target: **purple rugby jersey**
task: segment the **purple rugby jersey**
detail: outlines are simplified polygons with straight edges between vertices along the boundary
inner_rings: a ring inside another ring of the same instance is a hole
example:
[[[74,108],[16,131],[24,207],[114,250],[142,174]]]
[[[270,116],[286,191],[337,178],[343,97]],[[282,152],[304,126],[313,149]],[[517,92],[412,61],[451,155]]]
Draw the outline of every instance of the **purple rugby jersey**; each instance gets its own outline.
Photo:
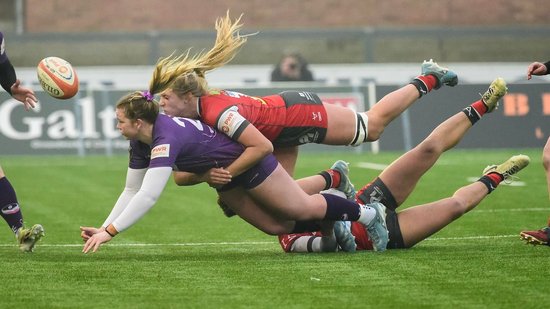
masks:
[[[160,113],[153,127],[153,142],[150,146],[138,141],[130,141],[130,158],[129,167],[135,169],[159,167],[171,167],[175,170],[197,173],[201,173],[215,167],[226,167],[236,159],[244,150],[243,146],[198,120],[168,116]]]

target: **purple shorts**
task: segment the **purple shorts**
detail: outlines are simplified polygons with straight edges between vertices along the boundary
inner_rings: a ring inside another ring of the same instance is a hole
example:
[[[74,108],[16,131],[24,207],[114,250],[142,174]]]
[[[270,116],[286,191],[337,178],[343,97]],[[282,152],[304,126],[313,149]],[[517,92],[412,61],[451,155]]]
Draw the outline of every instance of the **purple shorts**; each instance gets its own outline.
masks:
[[[232,181],[228,184],[216,190],[219,192],[227,191],[236,187],[241,186],[248,190],[253,188],[259,185],[274,171],[278,164],[278,162],[274,156],[271,154],[267,156],[254,166],[245,172],[238,176],[232,179]]]

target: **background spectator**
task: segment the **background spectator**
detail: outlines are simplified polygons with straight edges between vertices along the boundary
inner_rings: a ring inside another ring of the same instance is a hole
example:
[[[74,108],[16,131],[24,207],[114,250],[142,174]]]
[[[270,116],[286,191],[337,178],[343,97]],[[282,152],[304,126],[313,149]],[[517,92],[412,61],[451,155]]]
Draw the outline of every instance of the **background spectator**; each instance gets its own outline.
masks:
[[[277,65],[272,72],[271,77],[271,81],[312,81],[314,80],[312,72],[309,70],[307,61],[303,57],[300,53],[296,52],[287,52],[283,54],[281,59]]]

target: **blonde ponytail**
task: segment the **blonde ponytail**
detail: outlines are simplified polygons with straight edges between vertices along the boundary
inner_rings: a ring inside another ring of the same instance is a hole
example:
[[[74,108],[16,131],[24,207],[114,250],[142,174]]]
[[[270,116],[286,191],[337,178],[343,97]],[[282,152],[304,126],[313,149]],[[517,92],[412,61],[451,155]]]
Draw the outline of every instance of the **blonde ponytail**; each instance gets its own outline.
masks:
[[[216,21],[215,28],[217,32],[216,40],[212,49],[207,52],[202,52],[191,57],[188,49],[186,53],[177,56],[171,55],[158,61],[155,68],[149,89],[151,93],[156,94],[174,86],[175,79],[184,84],[177,86],[178,90],[190,91],[194,94],[203,95],[208,91],[208,85],[205,78],[206,72],[213,70],[226,64],[234,58],[240,48],[247,40],[247,35],[241,36],[239,32],[243,25],[240,22],[242,14],[236,20],[232,22],[228,11],[225,17],[219,18]],[[200,90],[184,83],[189,80],[193,80],[195,86],[199,86]]]

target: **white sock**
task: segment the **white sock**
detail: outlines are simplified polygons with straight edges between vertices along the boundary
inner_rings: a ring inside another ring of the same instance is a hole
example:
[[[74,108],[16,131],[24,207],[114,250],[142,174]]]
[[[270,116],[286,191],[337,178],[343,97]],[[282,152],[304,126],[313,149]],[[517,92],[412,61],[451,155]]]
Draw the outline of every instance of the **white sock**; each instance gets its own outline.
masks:
[[[376,217],[376,211],[374,208],[364,205],[360,205],[361,211],[360,216],[358,220],[361,223],[366,226],[367,225]]]

